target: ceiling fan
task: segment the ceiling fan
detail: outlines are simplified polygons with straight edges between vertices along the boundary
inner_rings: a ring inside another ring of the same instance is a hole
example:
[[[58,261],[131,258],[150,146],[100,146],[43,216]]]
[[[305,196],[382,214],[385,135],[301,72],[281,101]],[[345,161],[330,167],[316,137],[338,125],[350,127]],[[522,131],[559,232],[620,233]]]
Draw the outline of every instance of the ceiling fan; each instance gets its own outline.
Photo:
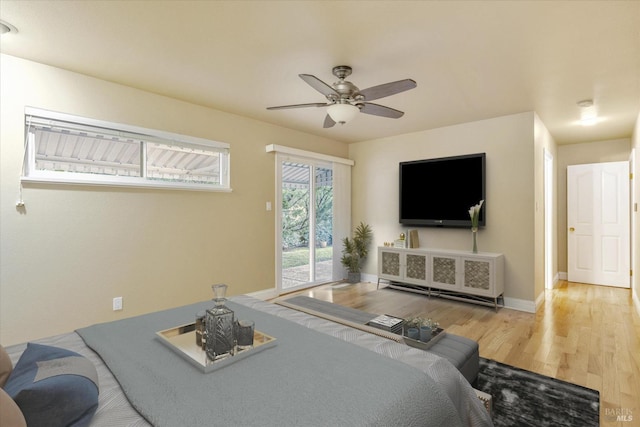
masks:
[[[396,119],[403,116],[404,112],[395,109],[370,102],[374,100],[396,94],[417,87],[416,81],[410,79],[406,79],[375,86],[362,90],[349,81],[344,79],[353,73],[350,66],[341,65],[333,68],[332,72],[339,80],[331,85],[325,83],[313,75],[307,74],[299,74],[300,78],[327,98],[327,103],[312,103],[267,107],[268,110],[314,107],[327,107],[327,114],[324,121],[323,128],[333,127],[336,123],[343,124],[353,119],[360,112],[367,114]]]

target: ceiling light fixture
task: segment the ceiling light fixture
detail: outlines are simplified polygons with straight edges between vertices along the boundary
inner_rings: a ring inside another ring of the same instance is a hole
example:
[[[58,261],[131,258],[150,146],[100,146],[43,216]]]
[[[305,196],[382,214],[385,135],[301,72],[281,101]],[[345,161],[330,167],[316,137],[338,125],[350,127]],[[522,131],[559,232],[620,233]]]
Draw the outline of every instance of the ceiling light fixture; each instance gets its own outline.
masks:
[[[591,99],[583,100],[578,102],[577,104],[581,111],[580,114],[580,124],[583,126],[589,126],[595,124],[598,120],[596,107]]]
[[[359,108],[353,105],[346,103],[337,103],[331,105],[327,107],[327,112],[333,121],[340,124],[344,124],[352,120],[357,116],[359,112]]]
[[[16,27],[5,21],[0,20],[0,35],[3,35],[9,33],[16,33],[18,32],[16,28]]]

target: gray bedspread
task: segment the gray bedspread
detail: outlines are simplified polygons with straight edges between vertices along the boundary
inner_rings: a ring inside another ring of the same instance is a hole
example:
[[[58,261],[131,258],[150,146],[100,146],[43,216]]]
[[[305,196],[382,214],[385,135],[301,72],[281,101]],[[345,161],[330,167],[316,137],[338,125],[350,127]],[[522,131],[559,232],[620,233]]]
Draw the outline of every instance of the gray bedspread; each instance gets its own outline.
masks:
[[[347,342],[390,359],[396,360],[413,367],[432,378],[438,385],[455,407],[463,425],[477,427],[487,427],[493,425],[487,411],[465,379],[446,359],[384,338],[337,323],[244,295],[230,297],[234,302],[290,321],[302,326]],[[34,342],[68,349],[84,355],[95,365],[98,372],[100,385],[99,406],[90,427],[150,427],[149,423],[132,407],[115,377],[99,355],[89,348],[76,332],[39,339]],[[15,365],[26,347],[26,343],[5,347],[14,365]],[[299,421],[298,426],[326,425],[324,419],[314,420],[308,418]],[[340,358],[331,357],[320,366],[344,363]],[[280,379],[273,387],[278,388],[287,386],[287,378]],[[134,355],[135,359],[149,363],[149,358],[142,355]],[[351,417],[344,424],[357,425],[358,421]],[[431,395],[419,396],[428,405]],[[419,420],[420,424],[429,425],[429,419]],[[402,425],[399,421],[390,425],[395,427]],[[214,420],[205,425],[218,425]],[[288,401],[282,401],[278,407],[286,405]],[[161,353],[165,354],[170,350],[163,348]],[[161,330],[154,325],[148,329]],[[181,423],[177,426],[188,427],[186,423]],[[325,413],[329,413],[332,408],[326,408]],[[258,406],[254,411],[260,411],[262,407]],[[265,354],[276,349],[265,350]],[[258,329],[263,327],[258,323]]]
[[[211,302],[206,302],[80,329],[77,331],[91,348],[98,353],[118,380],[132,405],[154,426],[192,426],[215,425],[264,426],[352,426],[361,425],[396,426],[455,426],[463,424],[457,409],[445,390],[429,376],[416,368],[290,321],[232,302],[228,305],[241,317],[255,320],[257,329],[277,338],[276,346],[206,375],[165,346],[155,336],[155,332],[192,321],[195,313],[210,306]]]

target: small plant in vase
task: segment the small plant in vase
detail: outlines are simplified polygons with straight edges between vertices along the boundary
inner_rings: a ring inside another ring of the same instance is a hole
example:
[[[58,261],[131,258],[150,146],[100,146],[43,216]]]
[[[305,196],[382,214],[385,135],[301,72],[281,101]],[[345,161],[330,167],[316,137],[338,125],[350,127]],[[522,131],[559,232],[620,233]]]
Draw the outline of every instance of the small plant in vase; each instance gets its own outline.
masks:
[[[403,326],[403,336],[413,339],[418,340],[419,338],[419,329],[422,322],[422,318],[418,317],[411,318],[405,319]]]
[[[433,334],[437,330],[439,326],[439,323],[435,321],[430,318],[426,318],[428,319],[423,319],[422,324],[423,327],[427,327],[431,329]]]
[[[412,318],[405,319],[405,320],[404,324],[405,328],[419,328],[422,322],[422,318],[418,317],[414,317]]]
[[[478,252],[477,247],[477,235],[479,219],[479,214],[484,201],[482,199],[479,203],[473,206],[469,209],[470,219],[471,217],[472,229],[471,227],[473,243],[472,250],[473,254]]]

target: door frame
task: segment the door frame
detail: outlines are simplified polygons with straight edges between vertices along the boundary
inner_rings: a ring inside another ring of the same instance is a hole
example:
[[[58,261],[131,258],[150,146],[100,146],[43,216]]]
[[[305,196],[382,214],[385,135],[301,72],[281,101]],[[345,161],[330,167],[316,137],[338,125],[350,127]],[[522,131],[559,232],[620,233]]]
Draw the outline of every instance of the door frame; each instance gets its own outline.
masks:
[[[307,157],[276,153],[276,190],[276,290],[280,293],[296,291],[326,283],[326,280],[322,279],[318,280],[316,276],[316,183],[316,169],[323,168],[333,169],[332,163],[322,160],[317,160]],[[297,286],[283,288],[283,281],[284,278],[282,266],[283,257],[282,234],[283,230],[282,223],[282,199],[283,177],[283,164],[287,162],[298,163],[309,166],[309,179],[308,183],[310,191],[309,199],[308,221],[309,233],[308,237],[309,257],[308,261],[309,273],[309,278],[314,278],[313,282],[310,280]],[[332,181],[332,189],[336,183]]]
[[[333,184],[334,188],[333,201],[333,234],[332,239],[334,243],[341,242],[343,238],[351,235],[351,168],[356,163],[350,159],[274,144],[269,144],[265,146],[266,153],[275,153],[275,200],[276,206],[274,218],[275,224],[275,266],[274,264],[276,282],[274,288],[277,294],[282,294],[281,281],[281,251],[282,247],[281,210],[282,203],[280,190],[282,178],[280,165],[283,157],[299,157],[323,163],[331,163],[333,174]],[[333,280],[340,280],[344,271],[340,261],[341,255],[340,251],[333,250]]]
[[[556,249],[556,245],[554,245],[554,208],[554,159],[553,155],[546,147],[544,150],[544,259],[545,289],[553,289],[556,282],[554,272],[553,260]]]

